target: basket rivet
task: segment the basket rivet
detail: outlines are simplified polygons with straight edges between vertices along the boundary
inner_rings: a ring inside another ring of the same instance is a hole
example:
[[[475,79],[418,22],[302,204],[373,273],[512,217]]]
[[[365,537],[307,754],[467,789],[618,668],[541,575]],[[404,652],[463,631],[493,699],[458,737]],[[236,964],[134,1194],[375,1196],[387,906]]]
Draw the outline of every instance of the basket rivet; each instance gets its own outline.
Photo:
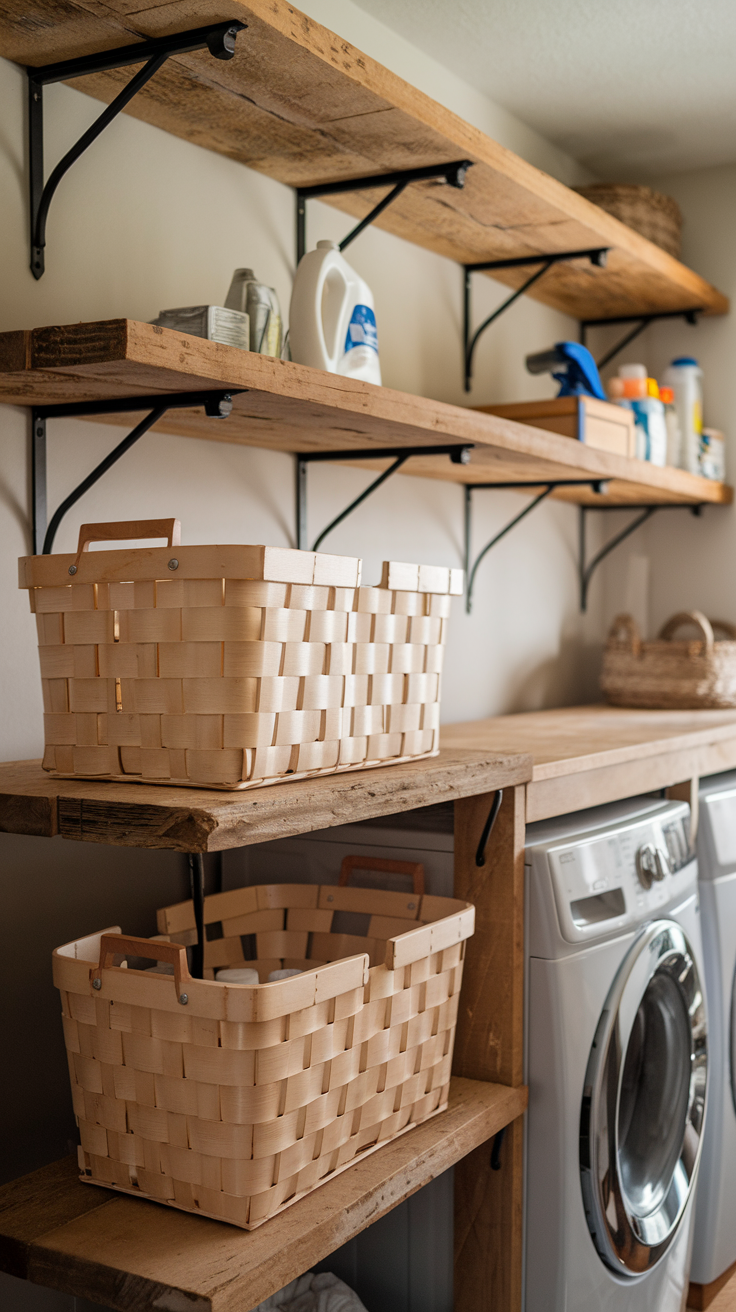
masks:
[[[413,902],[409,902],[408,905],[408,909],[415,909],[416,904]]]
[[[92,982],[94,990],[100,990],[102,986],[102,982],[100,978],[95,978]]]
[[[68,569],[68,573],[72,576],[77,573],[77,565],[70,565]]]
[[[171,558],[168,563],[168,569],[173,572],[179,568],[179,562],[177,558]]]
[[[181,1005],[188,1005],[188,996],[186,993],[182,993],[179,997],[179,1001]]]

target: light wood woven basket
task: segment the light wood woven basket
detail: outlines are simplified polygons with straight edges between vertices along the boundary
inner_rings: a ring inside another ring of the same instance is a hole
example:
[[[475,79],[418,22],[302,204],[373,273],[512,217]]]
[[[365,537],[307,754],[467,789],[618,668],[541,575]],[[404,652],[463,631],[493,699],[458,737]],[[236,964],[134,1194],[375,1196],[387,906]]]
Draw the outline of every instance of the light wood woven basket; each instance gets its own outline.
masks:
[[[610,629],[604,654],[601,688],[608,701],[614,705],[665,709],[716,708],[736,707],[736,627],[728,622],[708,619],[699,611],[677,613],[664,625],[656,641],[643,642],[631,615],[617,615]],[[687,626],[698,634],[695,638],[675,640],[675,635]],[[727,634],[726,640],[715,640],[714,629]]]
[[[61,777],[97,778],[235,789],[436,755],[439,748],[440,675],[451,595],[462,592],[462,570],[386,562],[379,587],[360,587],[361,561],[354,558],[260,546],[180,546],[178,520],[82,525],[77,554],[27,557],[19,561],[20,587],[27,588],[37,623],[45,717],[45,769]],[[167,536],[169,547],[87,551],[91,542]]]
[[[671,197],[642,185],[630,184],[598,183],[573,188],[579,193],[678,259],[681,255],[682,213],[676,201]]]
[[[220,921],[224,938],[206,943],[209,963],[243,961],[242,935],[254,935],[260,975],[283,964],[305,968],[305,974],[252,987],[189,978],[185,947],[176,942],[122,937],[115,928],[63,946],[53,953],[54,982],[60,991],[74,1107],[80,1130],[81,1179],[252,1229],[361,1157],[446,1108],[466,938],[473,934],[474,907],[453,899],[330,886],[268,884],[220,894],[205,900],[206,922]],[[191,901],[159,913],[169,935],[188,936],[195,921]],[[339,911],[365,917],[365,937],[330,932]],[[171,963],[174,975],[118,966],[125,954]]]

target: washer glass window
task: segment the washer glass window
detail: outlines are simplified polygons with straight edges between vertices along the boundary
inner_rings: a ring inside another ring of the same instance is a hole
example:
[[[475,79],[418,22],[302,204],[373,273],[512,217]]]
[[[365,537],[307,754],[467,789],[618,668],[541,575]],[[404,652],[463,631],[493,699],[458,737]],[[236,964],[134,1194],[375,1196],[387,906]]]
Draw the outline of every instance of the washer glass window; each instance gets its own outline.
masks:
[[[635,1276],[651,1268],[664,1256],[676,1233],[692,1187],[699,1149],[705,1096],[707,1056],[705,1010],[700,980],[687,939],[677,923],[661,920],[647,927],[633,944],[611,988],[588,1063],[581,1115],[581,1179],[588,1223],[599,1254],[619,1274]]]

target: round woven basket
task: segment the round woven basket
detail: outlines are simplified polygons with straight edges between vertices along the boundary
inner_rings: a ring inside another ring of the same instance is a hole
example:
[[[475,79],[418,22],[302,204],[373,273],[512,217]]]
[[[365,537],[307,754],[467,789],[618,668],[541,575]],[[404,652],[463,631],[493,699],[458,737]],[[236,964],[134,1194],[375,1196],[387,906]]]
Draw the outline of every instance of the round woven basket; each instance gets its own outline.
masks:
[[[604,653],[601,688],[608,702],[619,706],[663,709],[736,708],[736,626],[717,620],[709,621],[699,610],[676,614],[663,627],[656,641],[643,642],[631,615],[617,615],[610,629]],[[689,627],[697,636],[675,640],[675,634]],[[715,640],[714,629],[726,634],[725,640]]]
[[[679,260],[681,253],[682,213],[674,199],[642,185],[599,183],[575,188],[577,192]]]

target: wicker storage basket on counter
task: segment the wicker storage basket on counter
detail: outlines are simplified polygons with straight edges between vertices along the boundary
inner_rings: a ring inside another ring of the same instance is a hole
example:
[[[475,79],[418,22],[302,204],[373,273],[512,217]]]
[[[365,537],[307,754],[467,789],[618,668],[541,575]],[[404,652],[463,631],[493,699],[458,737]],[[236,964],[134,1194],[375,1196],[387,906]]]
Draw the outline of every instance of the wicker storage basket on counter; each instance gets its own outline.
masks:
[[[673,198],[642,185],[618,183],[597,183],[576,187],[574,190],[658,246],[678,260],[681,256],[681,236],[683,220],[679,206]]]
[[[611,626],[604,654],[601,688],[608,701],[614,705],[658,709],[736,708],[736,627],[724,621],[710,621],[699,611],[678,613],[667,622],[655,641],[643,642],[631,615],[619,615]],[[685,627],[695,631],[695,638],[675,640],[675,635]],[[714,629],[727,634],[726,640],[715,640]]]
[[[57,775],[239,789],[312,775],[399,762],[438,753],[440,676],[451,595],[462,592],[462,570],[386,562],[379,587],[361,587],[359,559],[260,546],[180,546],[178,520],[82,526],[76,555],[34,556],[20,560],[20,586],[27,589],[37,622],[45,716],[45,768]],[[169,547],[88,551],[89,542],[167,536]]]
[[[224,938],[207,944],[235,960],[244,935],[253,935],[261,976],[275,964],[292,963],[306,972],[277,982],[251,986],[190,979],[185,948],[176,942],[126,938],[111,929],[56,949],[53,955],[54,982],[61,992],[65,1039],[80,1139],[81,1179],[252,1229],[362,1156],[446,1108],[465,941],[473,933],[474,907],[453,899],[316,885],[265,885],[220,894],[205,900],[206,921],[219,920]],[[195,921],[191,902],[160,912],[160,923],[184,935]],[[365,937],[330,932],[334,913],[343,910],[366,918]],[[117,966],[123,955],[160,959],[173,965],[174,975]]]

